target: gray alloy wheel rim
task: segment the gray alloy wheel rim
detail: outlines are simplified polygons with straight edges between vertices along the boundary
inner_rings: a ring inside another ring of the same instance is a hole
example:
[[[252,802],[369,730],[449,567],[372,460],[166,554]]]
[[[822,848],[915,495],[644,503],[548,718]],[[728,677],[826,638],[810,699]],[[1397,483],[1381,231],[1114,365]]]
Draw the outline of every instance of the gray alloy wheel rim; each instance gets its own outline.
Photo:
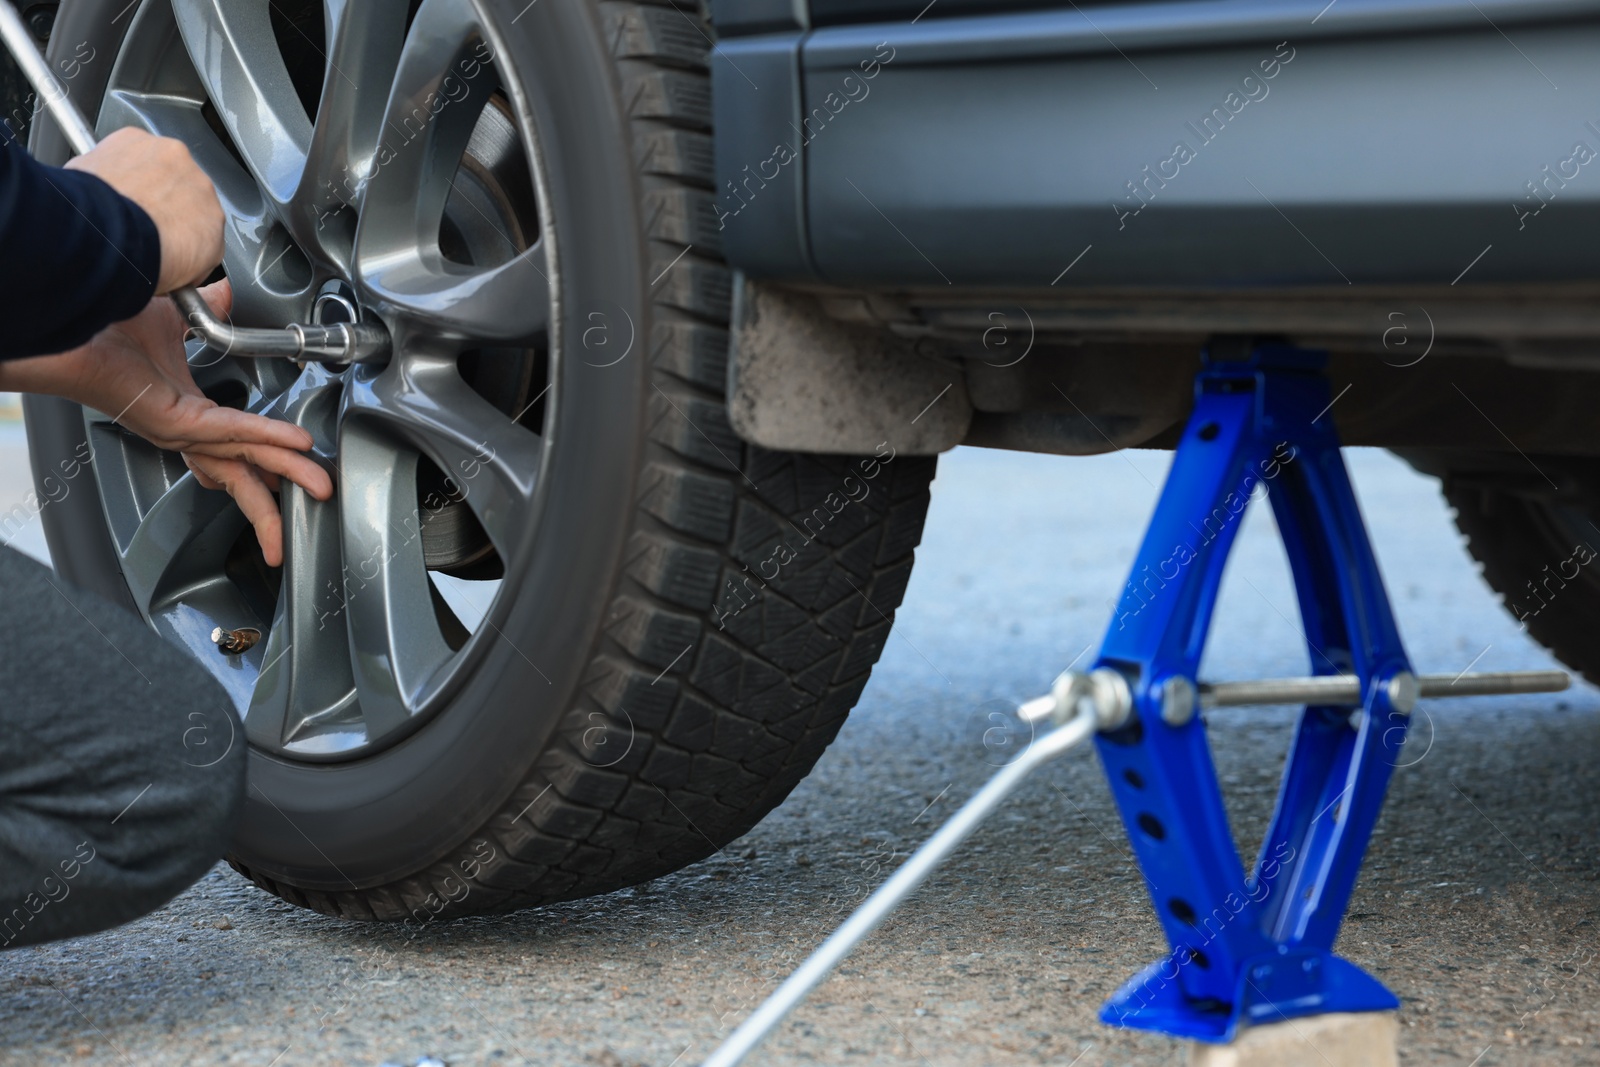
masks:
[[[434,558],[448,531],[478,530],[477,557],[492,547],[510,574],[527,548],[517,536],[537,523],[558,398],[554,235],[533,127],[514,95],[492,99],[492,24],[469,0],[424,0],[406,33],[406,0],[330,0],[326,5],[326,80],[313,122],[290,80],[266,4],[199,0],[153,0],[141,7],[113,71],[99,118],[99,133],[132,124],[185,141],[217,185],[228,218],[224,267],[235,284],[234,319],[253,326],[308,320],[336,292],[388,326],[396,342],[389,366],[337,369],[225,357],[190,343],[190,365],[204,390],[311,430],[317,458],[335,474],[336,497],[324,504],[285,482],[281,495],[286,557],[275,597],[240,560],[252,534],[226,494],[201,488],[176,455],[158,452],[119,428],[108,413],[85,411],[108,526],[130,594],[151,625],[210,669],[232,696],[253,747],[292,761],[318,762],[366,757],[404,738],[441,709],[498,633],[505,606],[496,582],[451,583]],[[531,193],[535,233],[524,233],[515,214],[494,214],[507,186],[496,175],[520,162]],[[544,371],[487,397],[462,374],[464,353],[503,386],[506,366],[537,366],[536,351],[548,353]],[[266,636],[242,655],[224,655],[210,640],[216,626],[258,628]],[[421,494],[418,468],[427,462],[445,480]],[[207,95],[239,156],[208,125]],[[471,259],[445,258],[441,229]]]

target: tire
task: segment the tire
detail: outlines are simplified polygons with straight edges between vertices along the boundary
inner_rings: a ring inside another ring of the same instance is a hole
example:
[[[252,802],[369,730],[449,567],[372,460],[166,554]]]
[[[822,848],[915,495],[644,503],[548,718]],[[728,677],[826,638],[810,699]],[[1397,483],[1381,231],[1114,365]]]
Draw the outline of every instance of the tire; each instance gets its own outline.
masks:
[[[1488,584],[1500,595],[1503,605],[1544,647],[1594,685],[1600,682],[1600,568],[1594,565],[1600,550],[1600,498],[1588,490],[1576,490],[1585,480],[1561,469],[1561,461],[1545,461],[1540,464],[1569,489],[1559,497],[1536,486],[1492,474],[1457,471],[1444,476],[1445,497],[1454,510],[1456,523]]]
[[[350,919],[425,920],[498,912],[607,892],[693,864],[747,831],[808,773],[855,704],[884,645],[920,540],[934,460],[896,455],[888,442],[869,458],[778,454],[743,444],[730,430],[723,401],[730,278],[720,255],[712,197],[707,29],[697,8],[609,1],[529,5],[513,23],[481,6],[507,113],[529,151],[552,282],[547,344],[548,399],[515,416],[476,377],[468,384],[541,442],[537,485],[529,521],[497,533],[488,558],[429,567],[434,609],[443,627],[435,569],[473,580],[503,575],[484,621],[452,647],[438,701],[384,735],[373,719],[348,749],[291,750],[286,727],[251,749],[249,802],[229,861],[259,886],[295,904]],[[158,630],[196,649],[131,566],[116,504],[140,481],[123,470],[174,471],[170,460],[141,458],[108,424],[66,403],[29,398],[29,436],[51,552],[66,577],[142,610]],[[111,19],[126,0],[67,0],[56,23],[55,46],[87,40],[107,57],[141,40],[140,20],[162,17],[146,2],[135,19]],[[294,539],[283,575],[248,574],[256,595],[284,590],[262,609],[263,648],[299,590]],[[338,522],[365,504],[352,493],[352,425],[340,406]],[[373,398],[408,354],[369,382],[360,368],[330,373],[326,389]],[[474,506],[472,488],[417,516],[424,559],[437,512]],[[293,490],[284,492],[286,530],[309,529],[317,512]],[[249,292],[232,258],[241,323],[281,296]],[[110,61],[86,66],[74,88],[98,100],[113,68]],[[346,539],[338,617],[358,626]],[[241,579],[241,540],[227,548],[230,580]],[[248,734],[261,693],[243,689]],[[417,443],[414,452],[447,470],[446,458]],[[222,545],[196,535],[199,555]],[[625,332],[637,342],[613,360]],[[91,448],[95,462],[67,469]]]

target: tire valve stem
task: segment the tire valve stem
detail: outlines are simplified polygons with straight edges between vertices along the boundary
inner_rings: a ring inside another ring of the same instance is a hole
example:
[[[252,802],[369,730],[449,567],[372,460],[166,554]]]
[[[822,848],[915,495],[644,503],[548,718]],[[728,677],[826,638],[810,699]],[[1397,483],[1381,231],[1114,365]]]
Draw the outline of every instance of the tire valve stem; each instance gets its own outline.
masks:
[[[211,639],[222,653],[230,655],[240,655],[247,651],[261,639],[261,632],[253,628],[230,629],[218,626],[211,632]]]

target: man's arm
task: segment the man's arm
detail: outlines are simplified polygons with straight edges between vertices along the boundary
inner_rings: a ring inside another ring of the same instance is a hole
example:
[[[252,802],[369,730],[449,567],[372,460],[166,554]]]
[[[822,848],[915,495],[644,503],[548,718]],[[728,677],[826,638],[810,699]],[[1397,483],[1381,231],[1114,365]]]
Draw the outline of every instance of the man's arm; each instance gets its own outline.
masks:
[[[34,160],[13,140],[0,149],[0,305],[6,316],[0,331],[0,360],[51,353],[80,346],[107,325],[134,316],[146,306],[157,289],[161,271],[161,244],[156,225],[144,210],[93,174],[42,165]]]

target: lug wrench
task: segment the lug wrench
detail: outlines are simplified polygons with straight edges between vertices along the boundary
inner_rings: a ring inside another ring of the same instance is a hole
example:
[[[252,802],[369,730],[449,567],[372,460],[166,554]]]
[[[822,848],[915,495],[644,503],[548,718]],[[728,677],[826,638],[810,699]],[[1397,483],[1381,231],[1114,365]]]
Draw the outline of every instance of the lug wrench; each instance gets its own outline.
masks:
[[[386,328],[375,322],[340,323],[329,325],[291,323],[282,328],[241,328],[216,317],[194,286],[178,288],[169,293],[195,334],[212,348],[230,356],[260,358],[285,358],[300,361],[340,364],[386,362],[391,344]],[[85,154],[97,145],[97,138],[85,118],[68,97],[68,89],[58,80],[11,1],[0,0],[0,38],[77,155]]]

